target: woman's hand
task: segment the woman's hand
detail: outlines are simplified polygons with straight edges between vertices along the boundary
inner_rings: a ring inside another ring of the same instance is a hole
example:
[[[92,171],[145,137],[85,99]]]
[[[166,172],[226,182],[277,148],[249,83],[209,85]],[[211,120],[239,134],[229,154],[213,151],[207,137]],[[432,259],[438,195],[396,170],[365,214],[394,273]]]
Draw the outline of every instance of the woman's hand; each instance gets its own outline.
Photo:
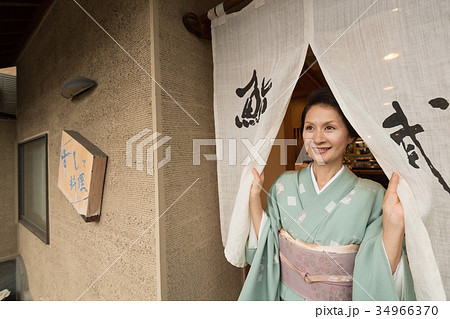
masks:
[[[404,214],[403,208],[397,193],[397,188],[399,181],[399,177],[397,173],[393,173],[390,181],[382,204],[383,216],[383,230],[382,239],[389,261],[392,273],[394,273],[401,258],[402,248],[402,243],[405,231]]]
[[[254,177],[253,178],[253,182],[251,186],[250,192],[250,196],[253,197],[260,196],[262,188],[264,181],[264,169],[261,173],[261,175],[260,176],[255,168],[253,168],[252,171]]]
[[[401,203],[399,198],[397,194],[397,188],[399,181],[399,177],[397,173],[393,173],[386,192],[385,195],[382,206],[383,212],[383,227],[386,221],[389,231],[399,232],[404,232],[404,211]]]
[[[258,236],[262,218],[262,211],[261,197],[260,197],[263,184],[264,180],[264,170],[260,176],[254,167],[252,170],[254,177],[254,179],[250,189],[249,204],[249,208],[253,223],[255,231]]]

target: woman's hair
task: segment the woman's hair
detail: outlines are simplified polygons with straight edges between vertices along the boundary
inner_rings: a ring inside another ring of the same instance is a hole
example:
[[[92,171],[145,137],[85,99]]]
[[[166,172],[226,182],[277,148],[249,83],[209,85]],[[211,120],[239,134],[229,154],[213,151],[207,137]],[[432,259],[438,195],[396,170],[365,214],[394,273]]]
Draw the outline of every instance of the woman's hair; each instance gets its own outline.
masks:
[[[344,115],[340,107],[333,94],[329,88],[321,88],[314,91],[308,96],[307,100],[307,104],[304,109],[302,113],[301,120],[301,131],[303,134],[305,120],[307,112],[311,109],[312,106],[321,104],[324,105],[329,106],[335,109],[340,115],[349,133],[349,136],[356,139],[358,136],[358,134],[348,121]]]

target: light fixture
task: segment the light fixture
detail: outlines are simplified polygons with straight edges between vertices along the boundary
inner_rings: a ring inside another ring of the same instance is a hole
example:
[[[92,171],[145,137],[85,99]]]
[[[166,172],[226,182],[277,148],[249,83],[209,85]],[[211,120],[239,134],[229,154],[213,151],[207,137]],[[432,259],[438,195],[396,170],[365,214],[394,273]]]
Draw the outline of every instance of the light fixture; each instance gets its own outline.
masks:
[[[382,89],[384,90],[387,91],[385,90],[390,90],[394,89],[394,86],[388,86],[390,87],[386,87]]]
[[[97,83],[93,80],[89,79],[85,77],[74,77],[66,82],[62,87],[61,92],[62,96],[67,99],[70,99],[80,94],[97,85]]]
[[[400,9],[398,8],[394,8],[394,9],[390,11],[392,12],[396,12]]]
[[[387,61],[390,60],[392,60],[398,57],[400,55],[397,53],[391,53],[385,56],[384,57],[383,59]]]

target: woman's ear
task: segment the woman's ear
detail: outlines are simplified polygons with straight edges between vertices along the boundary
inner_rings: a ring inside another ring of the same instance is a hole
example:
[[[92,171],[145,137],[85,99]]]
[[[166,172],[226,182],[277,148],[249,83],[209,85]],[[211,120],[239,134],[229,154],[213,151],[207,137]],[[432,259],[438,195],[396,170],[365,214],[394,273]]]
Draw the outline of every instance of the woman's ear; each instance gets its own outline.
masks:
[[[348,141],[347,145],[349,145],[353,143],[356,139],[356,137],[353,137],[349,136],[347,141]]]

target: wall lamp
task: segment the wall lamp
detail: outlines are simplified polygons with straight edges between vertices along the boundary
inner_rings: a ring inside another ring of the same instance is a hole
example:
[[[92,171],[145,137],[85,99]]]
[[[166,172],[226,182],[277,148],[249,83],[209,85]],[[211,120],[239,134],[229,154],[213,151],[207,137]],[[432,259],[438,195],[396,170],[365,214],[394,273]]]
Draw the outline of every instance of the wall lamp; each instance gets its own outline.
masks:
[[[83,77],[74,77],[66,82],[62,87],[61,92],[61,94],[64,98],[69,99],[73,98],[75,96],[79,95],[93,87],[97,85],[97,83],[93,80]]]

